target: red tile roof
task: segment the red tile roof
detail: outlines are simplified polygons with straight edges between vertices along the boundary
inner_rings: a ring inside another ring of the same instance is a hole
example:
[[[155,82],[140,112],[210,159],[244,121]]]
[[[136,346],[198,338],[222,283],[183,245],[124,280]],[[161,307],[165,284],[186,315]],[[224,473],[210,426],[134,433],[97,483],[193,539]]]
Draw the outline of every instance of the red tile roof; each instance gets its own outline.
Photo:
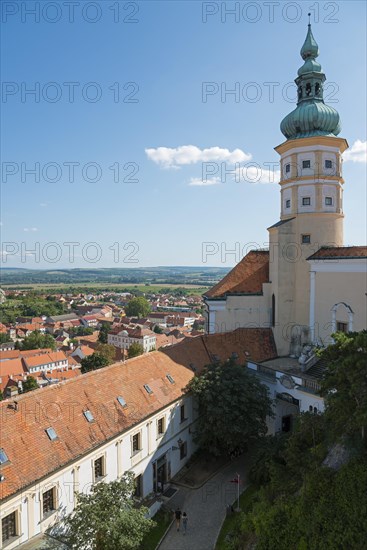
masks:
[[[243,328],[230,333],[210,335],[190,338],[177,345],[166,348],[160,352],[154,352],[64,381],[40,390],[17,396],[17,411],[12,408],[13,398],[0,403],[1,429],[1,444],[10,460],[0,468],[5,478],[0,485],[0,498],[6,498],[26,488],[55,471],[80,458],[181,397],[183,389],[193,376],[192,365],[198,373],[207,365],[213,362],[214,356],[223,361],[236,354],[242,364],[248,358],[258,362],[277,356],[271,329]],[[96,418],[92,425],[85,420],[83,413],[87,405]],[[45,431],[50,425],[54,428],[58,437],[57,441],[50,441]],[[120,394],[127,403],[127,409],[122,409],[116,399]],[[148,384],[154,393],[148,396],[143,384]],[[171,385],[166,377],[169,373],[176,383]],[[49,417],[41,411],[52,411]],[[35,415],[30,411],[39,411]]]
[[[0,484],[0,498],[5,498],[21,490],[85,454],[181,397],[183,389],[193,376],[193,372],[177,364],[166,355],[158,352],[155,352],[129,360],[124,364],[120,363],[50,386],[40,390],[17,396],[18,410],[9,409],[10,399],[0,403],[0,412],[2,420],[1,443],[9,459],[9,464],[2,465],[1,472],[6,479]],[[96,421],[91,424],[87,422],[83,414],[87,403]],[[54,428],[58,437],[57,441],[51,441],[45,431],[50,425]],[[30,414],[35,411],[59,411],[50,418],[45,414]],[[117,401],[119,394],[126,400],[127,408],[123,410]],[[154,393],[148,396],[143,384],[149,384]],[[174,379],[176,384],[170,384],[166,377],[169,372]]]
[[[354,258],[352,259],[361,258],[367,258],[367,246],[351,246],[347,247],[322,247],[315,253],[306,259],[309,260],[320,259],[324,260],[333,259],[333,260],[337,259]]]
[[[24,360],[27,368],[31,368],[56,362],[68,360],[67,359],[66,355],[61,351],[57,352],[53,352],[48,354],[44,354],[27,357]]]
[[[259,251],[255,250],[249,252],[224,278],[207,292],[205,296],[209,298],[216,298],[234,294],[258,294],[262,293],[262,284],[269,282],[269,251]]]

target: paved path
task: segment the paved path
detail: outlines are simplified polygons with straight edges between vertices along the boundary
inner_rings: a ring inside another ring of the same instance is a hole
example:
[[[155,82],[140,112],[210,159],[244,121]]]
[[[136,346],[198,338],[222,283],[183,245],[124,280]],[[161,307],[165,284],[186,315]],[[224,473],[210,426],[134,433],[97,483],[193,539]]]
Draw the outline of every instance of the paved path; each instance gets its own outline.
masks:
[[[199,489],[189,489],[180,486],[177,494],[167,503],[171,509],[180,506],[181,510],[186,512],[188,516],[188,528],[187,533],[184,537],[182,527],[178,533],[174,522],[158,550],[214,550],[215,543],[226,514],[226,506],[233,503],[237,496],[237,484],[228,482],[239,473],[241,477],[240,492],[248,485],[246,481],[247,459],[246,455],[232,462],[208,481]]]

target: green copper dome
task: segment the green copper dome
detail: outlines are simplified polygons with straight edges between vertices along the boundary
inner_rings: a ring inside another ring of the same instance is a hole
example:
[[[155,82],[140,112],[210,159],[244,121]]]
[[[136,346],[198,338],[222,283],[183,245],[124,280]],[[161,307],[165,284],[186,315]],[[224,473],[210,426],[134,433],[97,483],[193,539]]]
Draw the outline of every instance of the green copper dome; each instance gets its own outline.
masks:
[[[296,109],[286,116],[281,123],[281,131],[288,140],[315,136],[336,136],[340,133],[341,127],[339,114],[335,109],[325,104],[323,98],[323,84],[326,79],[320,64],[316,60],[319,53],[318,45],[313,36],[310,23],[306,38],[301,50],[301,56],[304,61],[303,65],[298,71],[298,76],[295,81],[297,86],[298,100]]]

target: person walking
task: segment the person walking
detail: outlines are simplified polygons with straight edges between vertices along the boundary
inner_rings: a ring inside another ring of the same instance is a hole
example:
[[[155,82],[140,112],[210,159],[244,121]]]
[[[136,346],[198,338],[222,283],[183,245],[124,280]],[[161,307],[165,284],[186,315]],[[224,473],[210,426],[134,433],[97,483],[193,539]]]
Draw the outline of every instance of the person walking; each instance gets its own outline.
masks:
[[[186,535],[187,529],[188,517],[185,511],[184,513],[183,511],[182,518],[183,527],[184,533],[182,534]]]
[[[180,527],[181,517],[182,513],[179,507],[178,506],[175,512],[175,516],[177,531],[181,530],[180,529]]]

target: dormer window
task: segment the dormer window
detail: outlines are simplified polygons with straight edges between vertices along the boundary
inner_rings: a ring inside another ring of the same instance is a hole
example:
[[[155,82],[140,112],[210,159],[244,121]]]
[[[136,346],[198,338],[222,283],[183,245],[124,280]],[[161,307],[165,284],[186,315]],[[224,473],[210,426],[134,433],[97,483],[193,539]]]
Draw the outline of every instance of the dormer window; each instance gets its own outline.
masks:
[[[309,206],[311,205],[311,201],[310,197],[303,197],[302,200],[302,206]]]
[[[291,203],[290,199],[289,199],[285,201],[285,204],[286,208],[290,208],[291,204]]]
[[[9,460],[7,455],[4,449],[0,449],[0,465],[1,465],[8,462]]]
[[[290,173],[290,165],[288,162],[285,166],[285,171],[286,173]]]
[[[58,437],[54,428],[50,427],[45,430],[50,440],[53,441],[58,439]]]
[[[302,168],[305,169],[311,168],[311,161],[309,160],[303,160],[302,163]]]

